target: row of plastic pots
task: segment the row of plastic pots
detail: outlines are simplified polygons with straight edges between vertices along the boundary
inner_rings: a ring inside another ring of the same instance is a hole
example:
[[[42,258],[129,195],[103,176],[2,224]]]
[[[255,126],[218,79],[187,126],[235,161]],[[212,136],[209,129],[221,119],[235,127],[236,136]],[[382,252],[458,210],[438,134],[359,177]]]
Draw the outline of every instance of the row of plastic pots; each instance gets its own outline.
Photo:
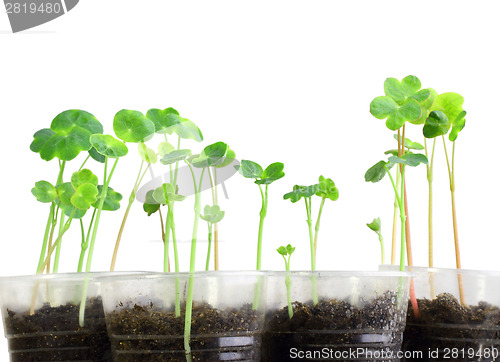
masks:
[[[236,361],[333,360],[394,361],[405,359],[444,360],[449,350],[451,360],[476,361],[492,361],[498,358],[496,347],[500,348],[500,273],[423,269],[410,274],[391,271],[365,272],[206,272],[192,274],[184,273],[116,273],[62,274],[0,278],[0,291],[5,333],[8,340],[11,361]],[[465,301],[459,302],[460,284],[465,292]],[[457,356],[453,349],[462,349]]]

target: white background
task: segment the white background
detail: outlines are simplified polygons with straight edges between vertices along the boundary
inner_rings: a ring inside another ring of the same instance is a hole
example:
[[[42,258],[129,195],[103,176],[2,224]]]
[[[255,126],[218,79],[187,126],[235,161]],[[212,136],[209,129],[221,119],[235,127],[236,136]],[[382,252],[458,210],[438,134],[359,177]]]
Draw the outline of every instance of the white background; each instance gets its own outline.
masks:
[[[298,248],[292,259],[292,269],[306,269],[310,266],[304,203],[292,204],[281,197],[296,184],[314,184],[321,173],[335,181],[340,191],[339,201],[326,203],[319,238],[318,269],[375,269],[381,260],[377,236],[364,225],[380,215],[389,258],[392,222],[393,192],[387,179],[378,184],[364,183],[364,171],[384,157],[383,151],[395,147],[391,132],[368,112],[371,99],[383,94],[383,81],[388,77],[419,76],[423,87],[434,87],[439,93],[453,91],[464,95],[468,121],[457,142],[456,161],[457,208],[463,268],[499,270],[498,206],[498,131],[499,71],[498,39],[500,27],[495,2],[435,1],[406,2],[402,1],[170,1],[82,0],[75,9],[57,20],[22,33],[12,35],[6,14],[0,14],[0,49],[1,195],[0,276],[31,274],[36,268],[49,206],[37,202],[29,191],[37,180],[56,181],[57,161],[46,162],[28,149],[35,131],[49,126],[52,119],[63,110],[75,108],[91,111],[111,134],[113,115],[122,108],[146,111],[150,108],[174,107],[200,127],[206,139],[202,145],[187,141],[183,144],[195,151],[215,141],[227,142],[240,159],[251,159],[265,166],[276,161],[284,162],[286,176],[270,186],[269,212],[265,223],[263,268],[280,270],[284,264],[274,249],[289,242]],[[260,198],[258,187],[237,174],[226,183],[230,198],[220,202],[227,215],[220,225],[222,270],[254,269]],[[138,203],[134,204],[123,238],[117,265],[118,270],[162,270],[162,248],[157,214],[148,219]],[[441,142],[436,151],[435,182],[435,266],[448,267],[455,265],[449,189]],[[407,172],[411,225],[415,265],[427,265],[427,186],[424,166]],[[123,211],[102,214],[92,270],[107,270]],[[188,267],[193,198],[188,199],[177,205],[177,226],[183,271]],[[134,144],[130,146],[130,156],[120,161],[111,185],[127,199],[140,163]],[[76,224],[64,240],[59,271],[75,271],[79,253],[79,230]],[[198,267],[203,268],[206,249],[206,223],[199,223]],[[421,127],[409,126],[408,138],[422,143]],[[79,167],[84,158],[81,154],[68,171]],[[0,355],[7,357],[5,340],[1,341]],[[203,204],[210,203],[210,193],[204,193]],[[94,164],[93,168],[100,176],[103,169]]]

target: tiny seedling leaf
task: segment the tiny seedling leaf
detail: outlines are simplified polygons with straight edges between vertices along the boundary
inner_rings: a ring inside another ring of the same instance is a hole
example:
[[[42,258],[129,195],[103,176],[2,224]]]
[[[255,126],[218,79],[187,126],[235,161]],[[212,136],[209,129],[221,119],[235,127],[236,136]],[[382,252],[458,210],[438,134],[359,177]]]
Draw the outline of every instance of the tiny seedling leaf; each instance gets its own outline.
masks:
[[[277,162],[270,164],[263,172],[261,179],[254,182],[257,184],[270,184],[275,181],[285,176],[285,173],[283,172],[284,166],[284,164],[280,162]]]
[[[406,153],[400,157],[394,156],[389,157],[389,162],[396,164],[404,164],[408,166],[414,167],[417,166],[422,163],[424,164],[428,164],[428,160],[426,156],[422,154]]]
[[[212,224],[220,222],[223,218],[225,214],[225,212],[220,209],[219,205],[215,205],[211,206],[207,204],[204,208],[204,211],[202,215],[200,215],[200,218],[205,221]]]
[[[365,224],[369,227],[367,228],[369,228],[378,234],[382,233],[381,232],[381,221],[379,217],[377,218],[376,218],[370,223]]]
[[[85,111],[79,110],[68,110],[57,115],[52,122],[50,128],[51,132],[46,129],[37,132],[34,136],[34,140],[30,147],[34,152],[39,152],[42,159],[49,161],[55,157],[65,161],[69,161],[77,157],[80,152],[90,150],[91,146],[89,139],[92,134],[97,133],[102,133],[102,126],[98,120],[91,114]]]
[[[150,190],[146,193],[145,202],[143,205],[143,208],[146,213],[150,216],[157,211],[158,211],[161,205],[154,199],[153,194],[155,190]]]
[[[191,155],[191,150],[183,149],[179,150],[175,150],[168,153],[163,156],[160,160],[161,163],[165,165],[173,164],[173,163],[184,160],[190,155]]]
[[[96,202],[99,192],[96,186],[92,184],[88,183],[84,183],[79,186],[78,187],[71,198],[71,204],[78,209],[83,210],[88,210],[94,202]]]
[[[72,177],[71,178],[71,183],[72,187],[76,190],[80,185],[87,183],[93,184],[93,185],[97,186],[98,182],[98,177],[92,173],[92,171],[88,169],[83,169],[81,170],[73,173]]]
[[[132,110],[127,110],[123,109],[116,113],[113,122],[113,129],[118,138],[125,142],[131,142],[135,143],[140,142],[144,142],[152,138],[155,132],[155,124],[140,112]]]
[[[424,146],[419,143],[411,141],[410,139],[406,138],[405,137],[404,142],[405,148],[410,149],[419,150],[423,150],[424,148]],[[398,135],[399,134],[394,134],[394,139],[397,140],[398,140]],[[399,137],[401,140],[402,138],[403,137]]]
[[[366,182],[370,182],[374,183],[378,182],[384,178],[387,172],[387,168],[389,171],[395,163],[388,162],[381,160],[367,170],[364,176]]]
[[[318,184],[313,184],[315,185],[308,186],[294,185],[293,190],[283,196],[284,200],[288,199],[293,203],[298,202],[302,197],[307,198],[312,196],[318,192],[319,186]]]
[[[459,132],[464,128],[465,124],[465,119],[466,111],[462,111],[457,118],[453,123],[452,128],[449,135],[449,140],[453,142],[457,139],[458,135]]]
[[[235,167],[241,175],[247,178],[252,178],[259,179],[263,177],[264,172],[261,166],[258,164],[252,161],[246,160],[242,160],[239,166],[235,166]]]
[[[49,203],[54,201],[57,197],[57,191],[55,187],[50,183],[42,180],[35,183],[35,186],[31,191],[38,201],[44,203]]]
[[[175,147],[168,142],[166,141],[162,142],[161,142],[158,147],[158,152],[160,156],[160,158],[163,158],[163,156],[175,150]]]
[[[125,156],[128,152],[127,146],[122,142],[110,135],[97,134],[93,134],[90,138],[92,145],[97,151],[97,152],[106,157],[113,158],[117,158]]]
[[[320,175],[319,179],[318,190],[316,193],[317,196],[330,199],[331,201],[335,201],[337,200],[339,196],[339,192],[333,181],[329,178],[328,179]]]
[[[449,119],[445,113],[441,111],[431,111],[424,125],[423,130],[424,137],[429,138],[434,138],[446,134],[450,128],[450,124]]]
[[[57,194],[59,199],[62,204],[69,206],[73,206],[71,202],[71,198],[75,192],[75,190],[72,186],[70,182],[66,182],[57,186]]]
[[[227,151],[224,157],[223,158],[222,162],[221,162],[213,167],[219,168],[223,168],[229,165],[233,162],[236,157],[235,152],[228,147]]]
[[[173,125],[173,131],[180,137],[184,139],[191,139],[199,142],[203,141],[203,136],[201,132],[197,126],[191,121],[189,119],[181,118],[180,123]]]
[[[149,148],[143,143],[138,143],[138,151],[139,155],[143,161],[149,163],[153,164],[157,162],[157,156],[154,150],[153,150]]]
[[[120,207],[120,202],[122,199],[122,195],[114,190],[110,187],[108,187],[102,210],[109,211],[117,211]],[[97,209],[99,205],[103,187],[102,185],[97,185],[98,192],[98,196],[96,201],[91,206]]]
[[[156,133],[163,134],[167,133],[171,135],[174,131],[174,126],[181,122],[181,118],[178,111],[171,107],[162,110],[153,108],[147,111],[146,117],[153,122],[155,127]]]
[[[224,158],[228,149],[227,143],[222,142],[216,142],[216,143],[206,146],[197,158],[193,159],[192,163],[194,167],[202,168],[207,167],[216,166],[224,162]]]

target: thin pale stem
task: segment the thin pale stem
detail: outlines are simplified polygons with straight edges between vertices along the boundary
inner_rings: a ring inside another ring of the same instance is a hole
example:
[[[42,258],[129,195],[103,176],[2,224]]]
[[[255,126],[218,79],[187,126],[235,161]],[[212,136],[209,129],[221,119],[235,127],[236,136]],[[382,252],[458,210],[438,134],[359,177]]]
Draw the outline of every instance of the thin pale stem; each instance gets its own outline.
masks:
[[[59,262],[61,250],[61,246],[62,244],[63,243],[59,242],[56,248],[55,257],[54,255],[53,273],[57,273],[58,271]],[[60,217],[59,228],[59,234],[61,234],[64,224],[65,216],[63,212],[62,212]]]
[[[50,208],[49,216],[48,217],[45,231],[44,236],[42,247],[40,254],[39,261],[37,268],[36,273],[39,274],[42,272],[41,267],[45,258],[45,254],[47,249],[48,241],[51,229],[55,208],[55,204],[56,203],[52,202]]]
[[[208,222],[208,246],[206,264],[205,271],[209,271],[210,257],[211,248],[212,240],[212,223]]]
[[[384,242],[383,237],[381,233],[379,233],[378,236],[380,244],[381,250],[381,261],[382,265],[385,264],[385,255]]]
[[[321,201],[317,219],[315,227],[314,238],[314,250],[315,260],[317,256],[317,246],[318,236],[320,225],[320,221],[322,213],[322,212],[326,199],[324,196]]]
[[[396,260],[397,240],[397,230],[398,212],[399,208],[397,200],[395,196],[394,206],[393,217],[392,242],[391,253],[391,264],[394,265],[396,264]],[[396,186],[399,190],[400,180],[400,174],[398,171],[396,174]]]
[[[219,241],[218,237],[219,233],[218,227],[218,223],[214,223],[214,231],[213,235],[214,243],[214,268],[216,271],[219,270],[219,245],[218,241]],[[214,202],[217,206],[218,204],[218,192],[217,173],[217,169],[215,168],[213,169],[214,187],[214,195],[215,197]]]
[[[268,191],[268,185],[265,186],[265,191],[263,191],[261,185],[259,185],[262,200],[262,204],[260,213],[259,228],[258,232],[257,255],[257,263],[256,270],[261,270],[262,243],[263,233],[264,221],[267,214],[267,207],[268,199],[267,201]]]

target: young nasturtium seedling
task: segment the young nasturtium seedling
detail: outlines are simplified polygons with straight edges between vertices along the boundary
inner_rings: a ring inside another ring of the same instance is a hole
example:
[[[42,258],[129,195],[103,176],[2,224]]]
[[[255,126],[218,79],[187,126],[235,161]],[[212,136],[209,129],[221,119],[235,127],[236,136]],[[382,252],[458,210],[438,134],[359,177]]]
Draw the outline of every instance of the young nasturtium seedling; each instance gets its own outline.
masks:
[[[397,130],[396,140],[398,141],[397,157],[403,157],[406,152],[405,139],[406,122],[419,125],[424,123],[429,113],[429,108],[432,104],[437,93],[431,88],[425,89],[421,89],[421,81],[415,76],[411,75],[404,78],[400,81],[394,78],[387,78],[384,83],[384,96],[377,97],[370,103],[370,113],[375,117],[379,119],[386,119],[386,127],[392,131]],[[409,220],[408,215],[408,204],[406,196],[406,184],[402,177],[404,167],[404,163],[400,163],[396,179],[396,185],[399,189],[399,182],[402,182],[404,191],[402,196],[405,209],[405,222],[404,226],[408,251],[408,264],[412,266],[411,244]],[[393,247],[391,260],[394,262],[395,252],[395,224],[393,227]]]
[[[451,193],[453,226],[455,249],[456,265],[457,269],[461,269],[461,264],[458,231],[458,223],[456,215],[455,190],[455,146],[458,133],[464,128],[466,112],[463,108],[464,99],[460,94],[449,92],[447,93],[439,94],[430,108],[430,112],[423,127],[423,134],[426,139],[434,139],[430,166],[428,168],[429,196],[429,266],[433,267],[433,242],[432,219],[432,190],[433,162],[435,145],[437,137],[441,136],[445,153]],[[463,283],[460,275],[459,282],[460,302],[465,305],[465,300],[463,288]],[[446,143],[445,136],[449,132],[448,140],[452,143],[452,154],[450,160]]]
[[[221,210],[219,206],[215,204],[211,206],[207,204],[204,209],[204,214],[200,215],[201,219],[207,222],[208,226],[208,247],[206,265],[205,271],[209,271],[210,256],[213,230],[213,226],[222,220],[225,214],[225,212]]]
[[[188,119],[181,117],[178,111],[171,107],[162,110],[154,108],[147,111],[146,117],[154,123],[156,133],[163,135],[165,140],[158,147],[158,151],[160,158],[160,162],[164,165],[168,165],[169,169],[169,183],[171,186],[168,190],[176,190],[170,194],[177,194],[178,187],[177,183],[179,162],[184,162],[191,154],[190,150],[181,148],[181,139],[190,139],[199,142],[203,141],[203,136],[201,131],[193,122]],[[175,228],[174,209],[176,199],[171,197],[167,203],[168,210],[164,227],[160,208],[158,209],[162,223],[162,238],[164,241],[164,271],[169,270],[169,264],[168,257],[170,234],[172,235],[172,242],[174,250],[175,267],[175,271],[179,272],[176,232]],[[168,142],[167,135],[172,135],[177,134],[177,147],[175,147]]]
[[[140,166],[136,179],[129,197],[128,202],[118,234],[115,244],[114,252],[112,257],[110,270],[113,271],[115,267],[118,250],[126,222],[132,205],[134,201],[139,187],[150,165],[156,163],[157,159],[156,153],[145,145],[146,141],[152,138],[155,132],[155,124],[139,111],[127,110],[123,109],[115,115],[113,123],[113,128],[118,138],[125,142],[137,143],[139,154],[142,160]]]
[[[290,320],[293,316],[293,309],[291,299],[291,279],[289,274],[290,270],[290,258],[292,254],[296,249],[289,244],[286,246],[280,246],[276,251],[283,257],[285,264],[285,268],[286,272],[285,281],[287,292],[287,297],[288,313]]]
[[[254,183],[259,186],[262,202],[260,214],[257,249],[257,264],[256,269],[261,270],[262,249],[263,227],[265,218],[267,214],[268,204],[268,187],[269,185],[285,176],[283,163],[277,162],[271,164],[264,170],[260,165],[255,162],[247,160],[242,160],[240,165],[235,167],[241,175],[247,178],[254,179]],[[264,185],[264,190],[262,189],[262,185]]]
[[[93,115],[86,111],[73,109],[62,112],[55,117],[51,123],[50,128],[45,128],[38,131],[34,134],[30,148],[33,152],[38,153],[43,160],[48,161],[57,158],[59,162],[59,172],[57,178],[56,183],[53,185],[46,181],[36,185],[33,192],[39,201],[51,204],[45,231],[37,269],[37,273],[42,273],[47,251],[52,245],[53,237],[56,227],[57,221],[59,218],[59,234],[61,234],[65,224],[65,214],[61,212],[62,206],[56,197],[54,197],[57,193],[56,189],[63,183],[63,175],[67,161],[73,160],[83,151],[88,151],[92,155],[92,146],[90,142],[90,135],[97,133],[102,133],[103,129],[102,125]],[[58,263],[61,243],[59,241],[54,262],[56,272]],[[47,264],[47,272],[49,271],[50,260]],[[75,210],[75,214],[80,213]]]
[[[206,167],[210,182],[213,206],[218,206],[217,169],[221,169],[230,165],[234,160],[236,156],[234,151],[230,149],[228,145],[222,142],[218,142],[206,147],[200,155],[197,160],[193,160],[193,164],[196,167]],[[218,221],[213,224],[214,233],[213,231],[214,247],[214,269],[219,271],[218,242]],[[210,245],[209,247],[209,254],[210,252]]]
[[[203,179],[205,171],[209,167],[222,162],[221,159],[225,157],[228,147],[224,142],[218,142],[208,146],[198,155],[194,155],[184,160],[188,166],[192,176],[194,189],[195,203],[194,208],[195,212],[191,245],[190,268],[189,267],[190,274],[186,302],[184,344],[187,359],[192,360],[190,343],[191,329],[192,309],[194,290],[194,278],[198,225],[201,212],[201,197],[200,197]],[[199,180],[196,179],[193,167],[202,168]]]
[[[374,183],[378,182],[384,178],[386,174],[389,176],[395,195],[400,212],[401,226],[401,243],[400,270],[403,272],[405,263],[405,223],[406,215],[404,205],[404,178],[405,166],[415,167],[422,163],[427,165],[428,161],[425,155],[422,154],[406,153],[400,157],[396,156],[390,156],[388,161],[380,161],[368,169],[365,174],[365,181]],[[395,165],[403,165],[402,169],[401,180],[402,180],[400,189],[399,190],[389,170]]]
[[[384,242],[381,230],[381,222],[380,218],[376,218],[370,223],[366,224],[368,228],[369,228],[377,234],[380,243],[381,253],[381,263],[385,265],[385,257]]]
[[[331,179],[320,176],[319,179],[319,183],[314,185],[306,186],[295,185],[292,191],[282,196],[285,200],[289,199],[293,204],[303,198],[305,203],[307,218],[306,220],[308,225],[311,259],[311,269],[312,271],[316,270],[316,255],[318,235],[323,207],[326,200],[336,201],[339,196],[339,192],[335,184]],[[312,198],[314,195],[319,196],[321,200],[316,224],[314,234],[312,225],[313,221],[312,216]]]
[[[50,262],[52,254],[60,245],[63,236],[69,228],[74,219],[81,219],[92,205],[97,199],[99,192],[97,186],[97,178],[88,168],[74,173],[71,178],[71,182],[62,183],[56,188],[45,181],[41,183],[37,183],[32,191],[33,194],[42,197],[40,185],[43,185],[45,195],[42,199],[47,200],[53,198],[52,202],[57,202],[63,213],[68,216],[68,219],[60,230],[55,242],[48,248],[46,257],[41,266],[42,271]],[[55,261],[54,270],[57,271],[57,267],[58,260],[56,257]],[[54,189],[56,190],[56,197],[52,198]]]

